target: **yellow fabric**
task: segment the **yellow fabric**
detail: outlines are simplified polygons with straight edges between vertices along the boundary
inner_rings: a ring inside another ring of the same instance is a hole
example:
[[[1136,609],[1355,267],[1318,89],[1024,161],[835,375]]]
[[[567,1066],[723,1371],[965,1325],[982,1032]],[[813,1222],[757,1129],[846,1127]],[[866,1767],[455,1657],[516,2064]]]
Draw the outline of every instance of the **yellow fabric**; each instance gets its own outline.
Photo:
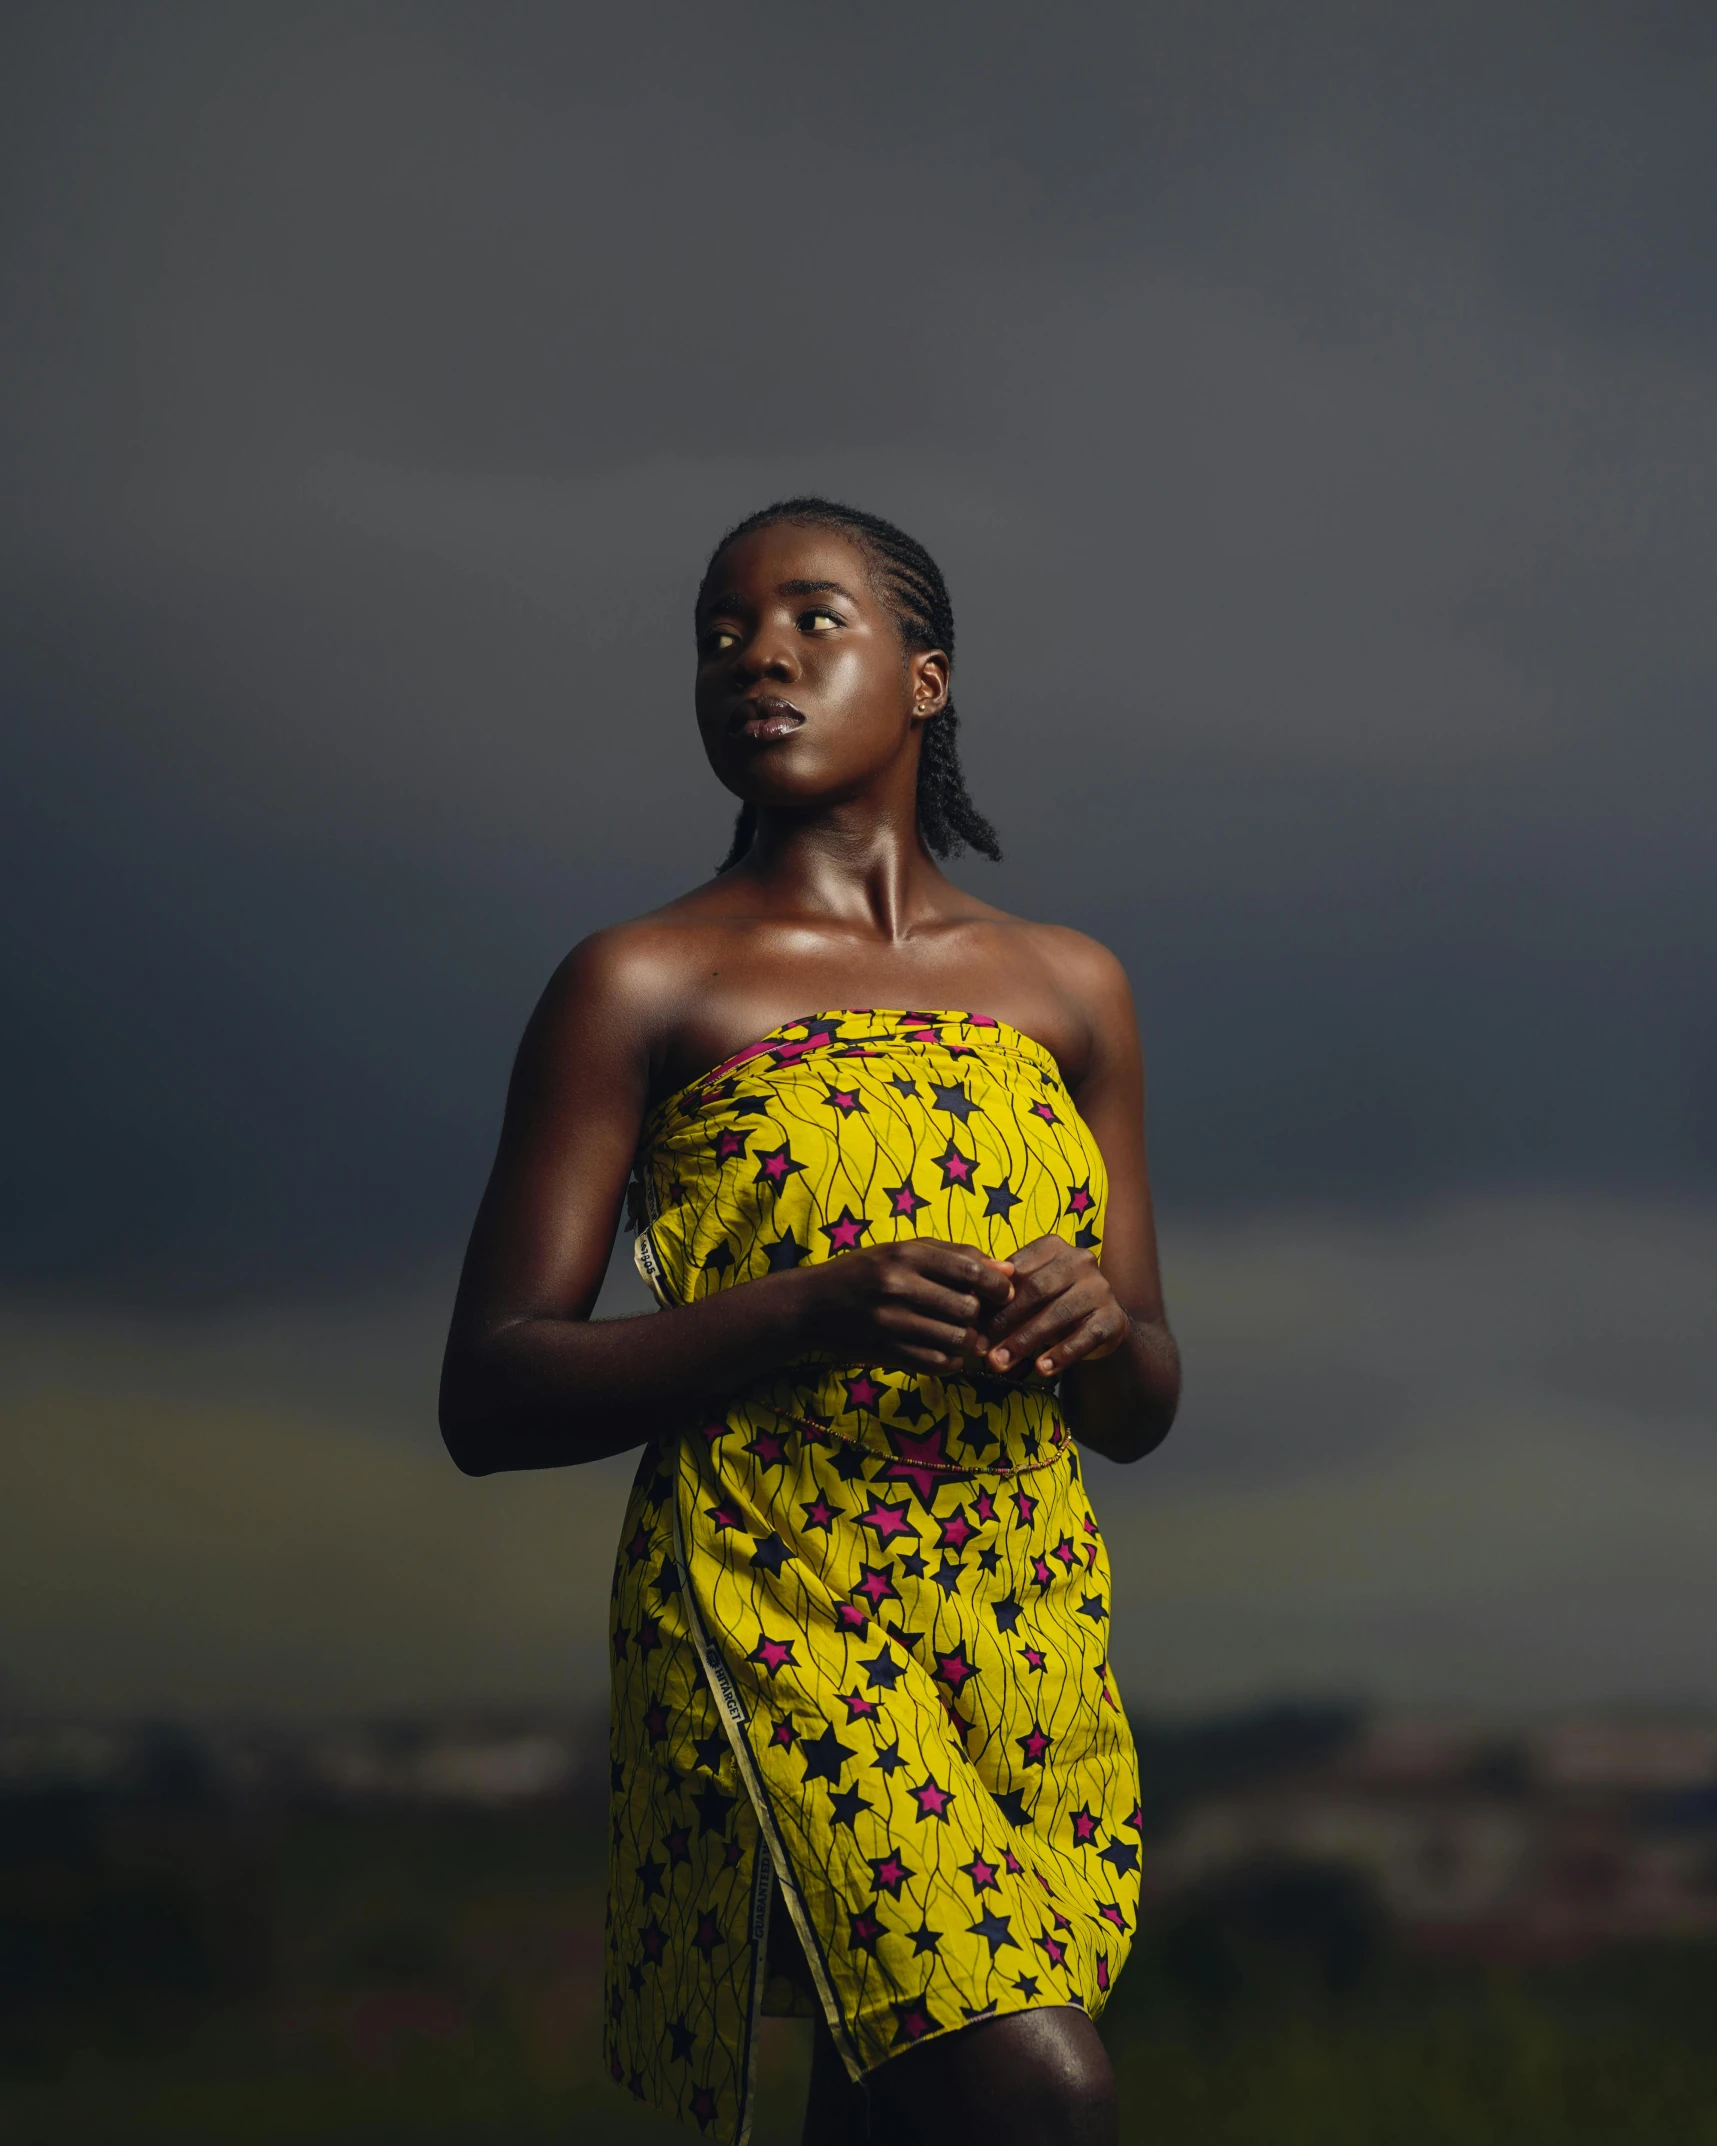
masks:
[[[1098,2012],[1128,1950],[1138,1904],[1140,1822],[1134,1749],[1108,1667],[1108,1564],[1054,1392],[1040,1380],[948,1380],[832,1362],[813,1352],[710,1410],[680,1438],[646,1448],[622,1534],[613,1609],[613,1741],[606,2054],[615,2079],[726,2142],[745,2138],[757,2011],[789,1991],[763,1959],[773,1887],[782,1888],[836,2043],[855,2077],[909,2044],[987,2016],[1058,2003]],[[1107,1186],[1102,1158],[1045,1047],[1006,1025],[964,1013],[841,1010],[786,1024],[652,1112],[639,1147],[638,1264],[663,1304],[682,1304],[780,1268],[915,1234],[972,1244],[1000,1257],[1049,1232],[1100,1249]]]

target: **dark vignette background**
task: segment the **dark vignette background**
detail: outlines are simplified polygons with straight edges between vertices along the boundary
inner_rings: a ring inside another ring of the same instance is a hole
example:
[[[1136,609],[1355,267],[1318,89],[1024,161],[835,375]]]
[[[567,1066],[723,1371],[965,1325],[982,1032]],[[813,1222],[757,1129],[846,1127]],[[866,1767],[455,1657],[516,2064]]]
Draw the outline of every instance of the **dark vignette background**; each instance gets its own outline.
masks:
[[[1105,1481],[1120,1577],[1117,1653],[1140,1696],[1195,1701],[1277,1685],[1524,1700],[1715,1696],[1717,1143],[1713,498],[1717,496],[1717,31],[1704,7],[679,8],[38,6],[10,12],[0,73],[0,857],[8,1048],[0,1059],[7,1424],[0,1669],[32,1703],[305,1706],[560,1695],[600,1684],[597,1612],[622,1469],[471,1487],[441,1461],[430,1420],[438,1329],[523,1016],[565,946],[713,866],[731,819],[690,727],[688,604],[706,548],[727,521],[788,488],[846,494],[923,534],[954,587],[970,780],[1008,850],[983,891],[1098,932],[1130,965],[1145,1025],[1168,1282],[1191,1365],[1185,1423],[1151,1468]]]

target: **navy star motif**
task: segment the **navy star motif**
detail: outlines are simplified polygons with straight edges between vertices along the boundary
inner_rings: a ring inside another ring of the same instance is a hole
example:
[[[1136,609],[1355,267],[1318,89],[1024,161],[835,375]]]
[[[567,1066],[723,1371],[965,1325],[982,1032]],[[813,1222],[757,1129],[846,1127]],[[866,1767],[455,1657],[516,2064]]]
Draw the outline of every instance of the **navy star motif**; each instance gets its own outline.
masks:
[[[1100,1596],[1086,1596],[1080,1603],[1078,1613],[1086,1616],[1098,1625],[1107,1619],[1109,1613],[1103,1605]]]
[[[1073,1241],[1075,1247],[1095,1249],[1101,1241],[1095,1229],[1087,1223],[1076,1232]]]
[[[689,1800],[697,1811],[702,1831],[725,1834],[731,1812],[737,1799],[712,1786]]]
[[[999,1630],[1006,1633],[1011,1633],[1015,1630],[1021,1612],[1022,1604],[1010,1597],[1004,1597],[995,1602],[993,1610]]]
[[[834,1824],[846,1826],[855,1830],[857,1813],[874,1808],[856,1787],[831,1793],[831,1805]]]
[[[880,1748],[871,1763],[887,1777],[899,1770],[907,1763],[900,1751],[897,1738],[893,1743]]]
[[[1119,1874],[1126,1874],[1138,1868],[1140,1860],[1139,1849],[1132,1844],[1123,1842],[1117,1837],[1112,1837],[1108,1845],[1099,1851],[1099,1859],[1109,1862]]]
[[[699,1764],[712,1773],[716,1771],[728,1751],[728,1740],[725,1733],[719,1730],[709,1735],[695,1740],[695,1747]]]
[[[638,1867],[638,1876],[645,1903],[663,1894],[662,1876],[666,1866],[662,1861],[653,1857],[647,1857],[641,1861]]]
[[[939,1956],[939,1938],[942,1933],[933,1929],[926,1923],[921,1923],[920,1928],[907,1934],[913,1943],[915,1958],[926,1952]]]
[[[933,1413],[924,1401],[916,1385],[895,1390],[895,1419],[915,1426]]]
[[[1012,1191],[1008,1178],[1004,1177],[996,1186],[979,1188],[985,1191],[986,1197],[985,1216],[1006,1218],[1014,1204],[1020,1204],[1021,1196]]]
[[[702,1264],[705,1271],[720,1273],[733,1265],[735,1256],[733,1250],[724,1240],[715,1247],[705,1258]]]
[[[692,2029],[682,2020],[669,2022],[667,2029],[671,2042],[670,2061],[681,2062],[688,2060],[693,2049],[695,2037]]]
[[[922,1555],[915,1551],[899,1559],[899,1568],[902,1573],[914,1578],[924,1577],[927,1569]]]
[[[790,1271],[809,1256],[809,1247],[798,1244],[793,1228],[789,1227],[780,1239],[770,1242],[766,1247],[769,1272]]]
[[[778,1576],[791,1553],[778,1533],[773,1531],[755,1540],[751,1554],[752,1565]]]
[[[820,1778],[838,1785],[844,1765],[858,1755],[855,1749],[840,1742],[832,1726],[825,1726],[821,1734],[813,1739],[801,1739],[798,1749],[805,1766],[805,1782]]]
[[[984,1572],[994,1574],[999,1568],[999,1551],[992,1546],[984,1549],[979,1554],[979,1565]]]
[[[1039,1985],[1036,1978],[1028,1975],[1022,1975],[1016,1979],[1014,1986],[1019,1993],[1029,1999],[1035,1999],[1039,1991]]]
[[[987,1908],[983,1916],[969,1927],[972,1933],[980,1936],[989,1944],[992,1963],[1003,1946],[1017,1946],[1010,1933],[1011,1916],[997,1914]]]
[[[1029,1823],[1023,1790],[1016,1789],[996,1794],[993,1799],[1009,1824],[1017,1829],[1022,1829]]]
[[[930,1107],[935,1110],[945,1112],[956,1118],[961,1124],[965,1124],[976,1107],[963,1084],[945,1086],[932,1082],[934,1101]]]
[[[890,1078],[888,1085],[892,1086],[904,1097],[917,1097],[918,1093],[916,1081],[901,1071]]]
[[[865,1451],[855,1443],[842,1439],[834,1459],[834,1469],[844,1482],[851,1482],[863,1476],[866,1457]]]
[[[904,1672],[903,1665],[884,1647],[874,1660],[864,1661],[860,1663],[871,1689],[893,1690]]]

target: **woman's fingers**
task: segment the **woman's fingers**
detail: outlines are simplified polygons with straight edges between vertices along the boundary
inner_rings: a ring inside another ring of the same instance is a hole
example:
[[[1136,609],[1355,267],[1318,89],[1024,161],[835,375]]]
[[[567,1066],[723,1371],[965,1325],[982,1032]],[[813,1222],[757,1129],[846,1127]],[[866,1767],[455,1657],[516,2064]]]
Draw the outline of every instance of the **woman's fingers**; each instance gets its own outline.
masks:
[[[1047,1377],[1054,1377],[1075,1361],[1088,1360],[1112,1353],[1124,1337],[1126,1321],[1118,1306],[1104,1306],[1091,1311],[1071,1333],[1038,1354],[1034,1360],[1034,1368]]]
[[[1031,1360],[1042,1358],[1091,1315],[1115,1306],[1106,1280],[1094,1269],[1077,1275],[1034,1307],[1027,1306],[1027,1313],[1017,1325],[1010,1325],[1001,1338],[991,1340],[986,1357],[995,1370],[1004,1371]]]

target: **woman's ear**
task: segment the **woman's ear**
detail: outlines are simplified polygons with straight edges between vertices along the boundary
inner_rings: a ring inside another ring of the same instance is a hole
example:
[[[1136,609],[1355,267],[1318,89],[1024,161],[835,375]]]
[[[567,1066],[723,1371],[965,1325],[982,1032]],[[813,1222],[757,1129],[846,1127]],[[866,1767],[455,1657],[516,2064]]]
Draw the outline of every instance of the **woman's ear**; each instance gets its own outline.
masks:
[[[913,654],[909,667],[912,712],[916,718],[926,718],[941,712],[949,698],[950,672],[945,652],[935,650]]]

